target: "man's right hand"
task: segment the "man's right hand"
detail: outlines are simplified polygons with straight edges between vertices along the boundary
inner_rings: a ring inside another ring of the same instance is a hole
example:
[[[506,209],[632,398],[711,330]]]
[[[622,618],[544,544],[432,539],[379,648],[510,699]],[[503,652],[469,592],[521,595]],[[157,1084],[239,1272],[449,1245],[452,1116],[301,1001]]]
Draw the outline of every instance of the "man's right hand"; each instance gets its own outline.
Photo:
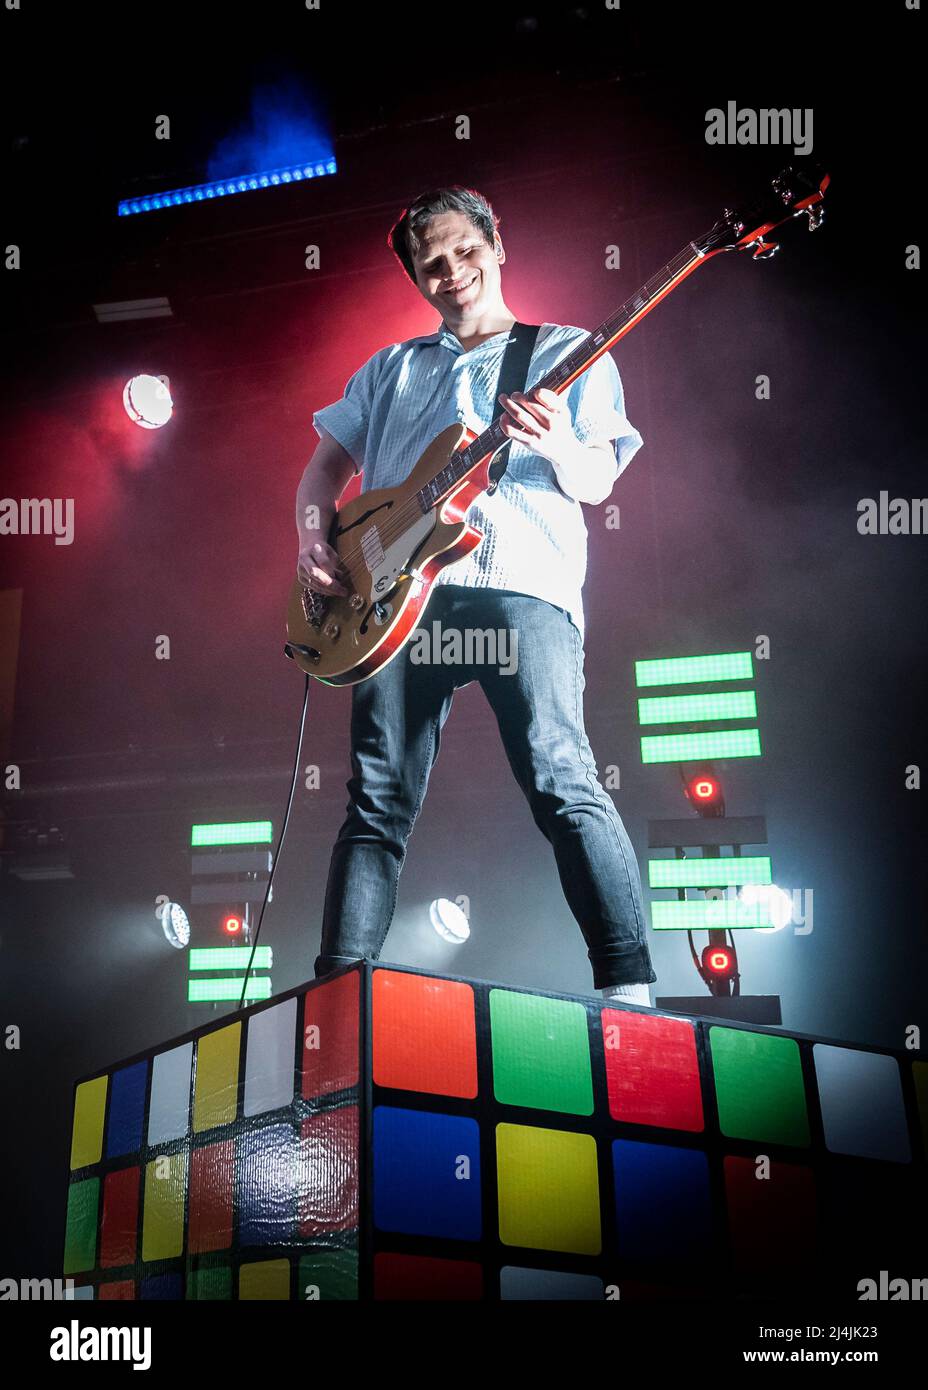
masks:
[[[334,549],[327,541],[338,500],[354,471],[354,463],[347,451],[323,429],[319,429],[320,442],[305,470],[297,490],[296,515],[299,549],[297,573],[299,581],[303,586],[323,595],[349,596],[353,589],[344,587],[351,582]]]
[[[334,548],[318,538],[318,532],[305,541],[299,552],[297,573],[299,581],[307,588],[324,595],[348,596],[351,591],[344,586],[348,576]]]

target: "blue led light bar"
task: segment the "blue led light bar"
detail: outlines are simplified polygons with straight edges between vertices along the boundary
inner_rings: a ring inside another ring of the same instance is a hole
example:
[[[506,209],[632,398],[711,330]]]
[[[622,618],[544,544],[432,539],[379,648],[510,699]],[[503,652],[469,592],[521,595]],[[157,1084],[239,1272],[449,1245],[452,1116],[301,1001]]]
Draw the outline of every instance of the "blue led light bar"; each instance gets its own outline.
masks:
[[[120,201],[118,205],[118,215],[122,217],[183,204],[204,202],[234,194],[305,181],[337,172],[335,157],[324,160],[304,162],[269,171],[215,180],[206,183]]]

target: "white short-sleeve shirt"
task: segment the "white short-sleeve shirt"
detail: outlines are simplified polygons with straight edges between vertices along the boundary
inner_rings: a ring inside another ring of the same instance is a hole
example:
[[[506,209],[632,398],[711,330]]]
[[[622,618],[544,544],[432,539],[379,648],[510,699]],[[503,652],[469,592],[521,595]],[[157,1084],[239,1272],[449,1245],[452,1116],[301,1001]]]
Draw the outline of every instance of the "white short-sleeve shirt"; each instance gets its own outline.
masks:
[[[354,459],[356,471],[363,471],[362,491],[398,485],[406,478],[434,437],[451,423],[462,422],[478,434],[503,413],[495,395],[502,358],[510,336],[508,329],[467,351],[445,326],[437,331],[380,349],[351,376],[341,399],[313,413],[313,425],[328,432]],[[467,521],[485,537],[470,555],[442,570],[436,582],[501,589],[532,595],[563,608],[583,634],[582,588],[587,568],[587,532],[581,505],[566,496],[558,484],[552,463],[515,442],[510,446],[508,467],[494,495],[482,494],[467,511]],[[614,441],[616,479],[643,443],[641,436],[625,415],[623,387],[614,360],[607,352],[573,383],[564,395],[580,443]],[[527,371],[530,388],[589,334],[578,327],[542,324]]]

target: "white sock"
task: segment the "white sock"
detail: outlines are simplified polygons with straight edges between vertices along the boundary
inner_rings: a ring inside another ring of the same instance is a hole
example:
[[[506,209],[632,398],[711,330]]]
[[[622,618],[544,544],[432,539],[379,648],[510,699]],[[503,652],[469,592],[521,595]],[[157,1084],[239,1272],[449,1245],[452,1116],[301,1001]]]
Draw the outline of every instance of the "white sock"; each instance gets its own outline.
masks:
[[[649,987],[648,983],[629,983],[602,987],[600,993],[604,999],[617,1001],[623,1003],[642,1005],[651,1007]]]

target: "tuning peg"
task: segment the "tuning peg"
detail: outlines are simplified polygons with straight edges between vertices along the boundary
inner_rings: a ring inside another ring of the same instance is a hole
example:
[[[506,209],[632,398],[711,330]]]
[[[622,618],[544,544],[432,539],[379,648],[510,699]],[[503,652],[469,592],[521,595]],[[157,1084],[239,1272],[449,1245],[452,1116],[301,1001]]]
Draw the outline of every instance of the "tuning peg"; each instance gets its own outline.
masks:
[[[753,253],[753,259],[758,259],[762,260],[771,258],[776,254],[779,249],[779,243],[765,242],[761,240],[757,243],[756,248]]]
[[[790,185],[794,172],[791,168],[784,168],[772,181],[772,186],[775,193],[787,207],[792,203],[794,195]]]
[[[824,216],[824,207],[820,203],[805,209],[808,220],[808,228],[811,232],[817,230],[822,224]]]

